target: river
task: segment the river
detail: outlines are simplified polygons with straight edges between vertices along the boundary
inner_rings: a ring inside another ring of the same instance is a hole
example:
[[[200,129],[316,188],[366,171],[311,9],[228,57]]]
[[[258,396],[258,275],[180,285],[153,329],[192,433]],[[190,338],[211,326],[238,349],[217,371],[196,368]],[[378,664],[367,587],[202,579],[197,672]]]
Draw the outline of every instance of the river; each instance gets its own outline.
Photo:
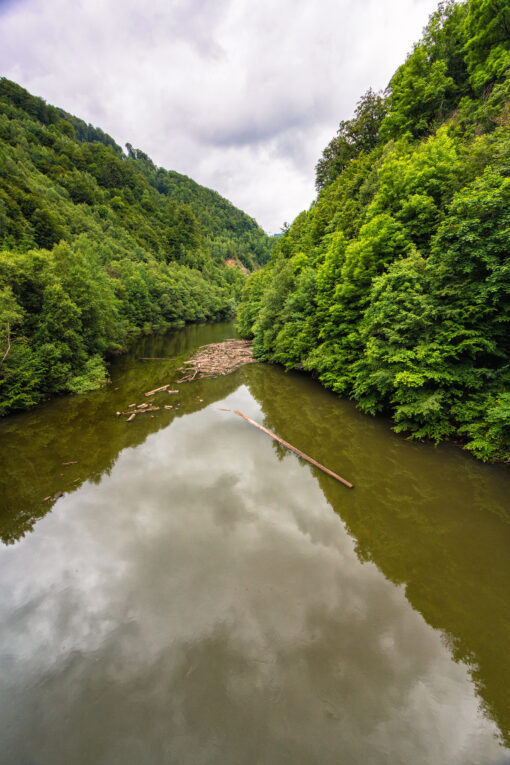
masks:
[[[112,365],[110,386],[87,395],[60,398],[0,422],[0,668],[0,760],[7,765],[283,765],[499,765],[510,758],[510,476],[507,466],[482,465],[454,445],[413,444],[392,433],[388,420],[365,416],[306,376],[267,365],[249,365],[226,377],[181,384],[177,395],[157,394],[156,403],[174,406],[127,422],[114,412],[145,400],[142,393],[179,378],[178,368],[197,346],[234,336],[232,324],[189,326],[167,337],[148,337]],[[239,409],[356,485],[352,491],[304,462],[226,409]],[[141,356],[169,357],[166,361],[140,361]]]

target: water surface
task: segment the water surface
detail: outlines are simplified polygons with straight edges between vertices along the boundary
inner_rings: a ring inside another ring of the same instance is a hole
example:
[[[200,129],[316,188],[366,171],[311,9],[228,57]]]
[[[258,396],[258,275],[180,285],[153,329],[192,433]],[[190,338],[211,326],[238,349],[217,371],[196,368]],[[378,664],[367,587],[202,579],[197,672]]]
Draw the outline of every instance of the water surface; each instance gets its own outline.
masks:
[[[262,365],[250,365],[226,377],[180,385],[179,395],[158,394],[155,402],[174,406],[128,423],[114,413],[144,399],[143,392],[180,378],[177,369],[196,346],[233,336],[230,324],[187,328],[166,338],[149,338],[113,366],[111,386],[101,392],[49,401],[39,409],[1,421],[0,577],[0,732],[3,762],[37,765],[158,765],[162,763],[402,765],[480,765],[506,762],[510,740],[509,596],[510,574],[509,473],[503,466],[483,466],[452,445],[411,444],[392,433],[386,420],[367,418],[305,376]],[[352,492],[304,463],[224,408],[237,408],[356,484]],[[171,361],[141,362],[139,356],[167,356]]]

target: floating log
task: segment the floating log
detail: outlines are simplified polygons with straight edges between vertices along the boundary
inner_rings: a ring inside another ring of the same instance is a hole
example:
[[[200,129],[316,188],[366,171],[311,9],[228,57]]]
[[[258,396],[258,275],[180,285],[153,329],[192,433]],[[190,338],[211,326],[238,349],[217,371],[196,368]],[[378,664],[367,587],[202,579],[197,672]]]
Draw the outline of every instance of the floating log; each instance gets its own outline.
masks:
[[[132,413],[128,418],[126,421],[127,422],[133,421],[136,416],[136,413]]]
[[[345,485],[349,488],[353,488],[353,484],[333,472],[296,448],[269,430],[265,428],[248,417],[238,410],[234,410],[234,413],[242,418],[250,424],[263,432],[308,462]]]
[[[165,385],[158,388],[145,393],[144,395],[147,397],[159,392],[166,391],[169,387],[169,383]]]
[[[78,464],[77,461],[68,461],[70,462],[66,462],[62,463],[63,466],[67,466],[71,465]]]

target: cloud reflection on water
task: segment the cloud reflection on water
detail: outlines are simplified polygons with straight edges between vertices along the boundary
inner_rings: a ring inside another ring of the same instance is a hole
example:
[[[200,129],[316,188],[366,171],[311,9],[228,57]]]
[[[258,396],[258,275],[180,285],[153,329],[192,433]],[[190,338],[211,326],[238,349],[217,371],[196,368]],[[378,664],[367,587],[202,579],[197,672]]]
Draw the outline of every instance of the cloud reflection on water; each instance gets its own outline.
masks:
[[[26,539],[0,551],[1,678],[2,740],[10,762],[70,763],[248,763],[436,764],[463,765],[488,763],[500,754],[496,726],[482,714],[466,665],[453,662],[443,639],[409,605],[403,589],[388,582],[373,563],[360,563],[345,527],[326,501],[311,471],[292,456],[280,462],[269,440],[217,406],[238,408],[259,419],[259,407],[244,385],[223,402],[176,421],[135,448],[122,450],[110,475],[63,498]]]

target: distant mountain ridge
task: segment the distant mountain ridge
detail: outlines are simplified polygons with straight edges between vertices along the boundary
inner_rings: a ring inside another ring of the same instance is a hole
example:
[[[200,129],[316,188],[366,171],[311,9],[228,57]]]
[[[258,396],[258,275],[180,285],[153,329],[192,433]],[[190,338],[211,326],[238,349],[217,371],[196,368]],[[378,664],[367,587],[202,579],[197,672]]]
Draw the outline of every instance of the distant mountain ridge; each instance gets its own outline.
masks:
[[[0,78],[0,413],[29,406],[50,393],[92,389],[106,380],[105,356],[126,347],[129,340],[139,332],[159,331],[182,322],[222,318],[233,315],[244,277],[241,270],[224,264],[233,261],[250,271],[267,261],[272,242],[254,220],[218,194],[183,175],[157,167],[144,152],[127,144],[127,155],[107,133],[33,95],[14,82]]]
[[[157,211],[165,201],[172,200],[181,205],[189,205],[197,221],[199,228],[209,244],[214,243],[214,253],[218,255],[223,251],[225,257],[238,257],[249,269],[264,262],[268,255],[268,238],[253,218],[235,207],[218,193],[197,183],[185,175],[156,166],[144,152],[127,144],[127,155],[108,134],[61,109],[47,104],[12,81],[0,78],[0,117],[7,117],[8,122],[2,121],[0,140],[11,145],[18,137],[12,123],[30,120],[31,124],[27,131],[29,143],[39,143],[43,157],[31,157],[38,170],[68,190],[74,203],[84,202],[90,205],[97,201],[99,195],[92,192],[92,185],[104,190],[117,189],[128,198],[123,200],[129,204],[141,200],[145,190],[152,198],[155,210],[144,208],[144,219],[147,212],[156,213],[150,223],[156,231],[168,222]],[[67,175],[74,170],[90,175],[89,184],[82,178],[80,183],[74,183]],[[69,139],[82,145],[83,152],[70,151]],[[58,162],[55,151],[67,157],[66,162]],[[161,249],[165,250],[165,242],[160,242]],[[44,154],[48,155],[48,161],[44,163]],[[1,189],[8,191],[3,183]]]

